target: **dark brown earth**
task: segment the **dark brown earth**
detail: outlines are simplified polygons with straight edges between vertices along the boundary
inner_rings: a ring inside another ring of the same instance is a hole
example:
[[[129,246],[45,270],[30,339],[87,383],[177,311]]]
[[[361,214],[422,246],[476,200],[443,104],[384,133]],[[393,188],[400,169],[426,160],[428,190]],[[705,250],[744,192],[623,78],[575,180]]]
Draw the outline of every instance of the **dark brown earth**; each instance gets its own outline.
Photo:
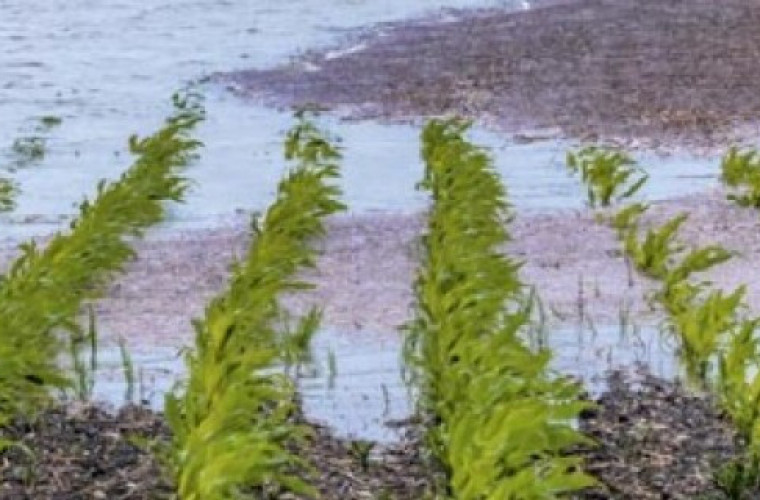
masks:
[[[172,488],[157,460],[149,451],[150,443],[167,443],[169,432],[161,415],[140,407],[128,407],[114,414],[93,406],[58,407],[45,413],[32,422],[20,419],[1,429],[0,438],[14,440],[18,445],[0,453],[0,499],[17,500],[143,499],[172,498]],[[368,463],[363,464],[358,449],[352,442],[334,439],[325,428],[310,425],[312,432],[306,450],[295,450],[299,455],[307,457],[315,469],[309,482],[317,487],[323,499],[347,500],[376,498],[383,493],[390,499],[420,500],[430,488],[431,480],[418,451],[419,446],[407,444],[373,448]],[[284,494],[281,498],[293,498]]]
[[[678,384],[652,377],[644,373],[631,379],[616,371],[609,377],[609,390],[598,400],[599,407],[581,420],[581,430],[601,445],[586,453],[587,471],[599,479],[604,487],[597,495],[589,494],[587,498],[660,499],[727,498],[715,484],[715,471],[735,458],[739,451],[732,426],[715,410],[714,401],[707,397],[691,394]],[[760,498],[760,490],[747,491],[747,498]]]
[[[708,398],[691,394],[680,385],[642,374],[633,379],[614,372],[609,379],[610,389],[598,401],[598,408],[585,414],[580,423],[581,430],[596,441],[598,446],[583,451],[587,471],[599,479],[601,488],[575,497],[581,499],[613,498],[618,499],[700,498],[726,498],[715,485],[713,472],[720,465],[735,459],[740,453],[732,430]],[[16,440],[20,445],[0,453],[0,499],[133,499],[166,498],[171,494],[171,486],[158,463],[148,450],[147,442],[167,442],[169,433],[161,415],[138,407],[125,408],[115,415],[93,406],[75,406],[50,410],[33,422],[18,420],[0,430],[0,437]],[[381,498],[412,500],[426,499],[433,480],[420,452],[422,448],[413,429],[409,433],[410,439],[401,444],[373,448],[368,461],[363,464],[357,447],[351,442],[334,438],[323,427],[314,426],[307,449],[299,451],[316,467],[309,481],[316,486],[324,499],[343,500]],[[759,491],[748,492],[748,498],[757,498]]]
[[[289,65],[264,71],[254,70],[219,76],[244,94],[282,105],[317,103],[361,117],[401,118],[454,113],[482,120],[512,132],[549,127],[571,137],[643,141],[647,144],[714,145],[758,133],[754,123],[760,112],[760,3],[756,0],[579,0],[520,12],[494,10],[460,14],[453,22],[420,21],[381,26],[373,33],[351,41],[352,50],[311,52]]]

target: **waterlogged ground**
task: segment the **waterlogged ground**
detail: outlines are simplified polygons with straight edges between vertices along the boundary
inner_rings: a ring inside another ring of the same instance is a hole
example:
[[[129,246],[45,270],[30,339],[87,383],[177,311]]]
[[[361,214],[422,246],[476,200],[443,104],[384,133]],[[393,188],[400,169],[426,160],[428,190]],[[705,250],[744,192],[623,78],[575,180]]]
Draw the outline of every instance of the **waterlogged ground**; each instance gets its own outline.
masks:
[[[168,96],[175,90],[214,73],[282,65],[299,52],[318,46],[332,47],[323,55],[337,61],[363,49],[351,40],[370,24],[426,14],[431,22],[455,21],[459,14],[439,7],[503,6],[520,11],[536,2],[472,0],[389,2],[342,0],[328,8],[315,0],[287,2],[196,0],[147,5],[137,1],[52,1],[41,4],[20,0],[0,0],[0,110],[0,168],[0,175],[15,179],[23,190],[15,213],[0,216],[0,269],[11,260],[18,239],[43,236],[66,225],[82,196],[92,194],[99,178],[114,178],[131,162],[124,146],[129,133],[150,133],[170,111]],[[414,189],[423,172],[418,150],[419,124],[342,121],[328,115],[323,123],[341,139],[345,154],[343,187],[352,213],[332,220],[317,269],[307,274],[318,286],[312,293],[287,300],[296,313],[316,303],[324,308],[324,328],[316,340],[314,368],[305,370],[300,381],[307,416],[332,426],[339,435],[387,441],[399,438],[398,429],[386,424],[409,416],[410,400],[400,377],[398,326],[409,319],[424,196]],[[96,306],[102,342],[95,398],[119,405],[128,396],[160,408],[163,396],[184,373],[179,350],[193,339],[188,318],[200,315],[207,300],[224,288],[230,262],[246,250],[248,213],[267,206],[284,167],[281,154],[283,133],[293,123],[289,111],[265,107],[208,81],[201,84],[209,117],[198,132],[206,147],[189,173],[195,183],[186,204],[171,207],[170,220],[137,246],[138,258]],[[602,390],[605,370],[645,363],[655,374],[671,378],[676,371],[673,352],[645,298],[653,285],[629,273],[612,232],[598,224],[584,206],[584,189],[563,169],[566,150],[577,144],[540,129],[507,136],[476,124],[471,138],[491,149],[518,216],[513,225],[515,241],[508,250],[524,262],[523,280],[535,286],[543,304],[543,341],[557,351],[553,365],[559,371],[583,379],[593,394]],[[690,243],[719,242],[742,254],[710,277],[725,288],[760,279],[753,263],[760,246],[760,226],[754,213],[734,208],[715,190],[719,158],[674,152],[664,157],[641,149],[634,154],[651,176],[641,196],[657,203],[653,211],[655,221],[683,210],[693,213],[684,233]],[[38,135],[46,141],[46,158],[14,169],[13,140]],[[135,367],[131,383],[126,383],[117,342],[125,338]],[[40,127],[42,116],[61,117],[60,125]],[[749,303],[760,311],[760,292],[750,290]]]
[[[175,90],[216,72],[275,66],[307,48],[338,44],[364,25],[422,15],[455,19],[454,13],[440,14],[440,7],[511,6],[520,10],[537,2],[473,0],[399,2],[344,1],[326,8],[314,0],[285,3],[204,0],[146,6],[141,2],[65,2],[47,2],[42,6],[19,0],[4,0],[0,5],[0,65],[5,69],[0,84],[0,103],[4,117],[0,125],[0,166],[12,167],[16,159],[10,147],[17,138],[40,136],[46,143],[46,158],[5,174],[18,182],[22,190],[18,208],[11,216],[3,216],[0,238],[29,236],[61,227],[85,194],[92,194],[98,178],[114,178],[130,163],[125,147],[127,135],[153,131],[170,110],[168,96]],[[281,143],[283,132],[293,123],[289,113],[243,103],[223,89],[211,84],[203,86],[209,117],[198,133],[206,145],[202,158],[189,174],[196,182],[185,206],[174,207],[169,227],[208,226],[239,209],[259,209],[265,206],[283,169]],[[418,126],[338,122],[327,120],[329,127],[342,138],[346,153],[345,190],[352,209],[360,213],[374,210],[411,212],[424,206],[424,201],[413,188],[421,173],[418,151]],[[483,131],[474,134],[478,141],[494,149],[516,206],[539,209],[582,206],[574,181],[561,173],[567,143],[548,141],[517,141]],[[655,175],[651,195],[656,198],[699,190],[713,182],[716,159],[698,160],[687,157],[660,159],[642,156]],[[61,117],[60,125],[40,129],[39,118],[46,116]],[[523,139],[540,139],[543,135],[527,133]],[[334,50],[333,57],[343,57],[341,50]]]

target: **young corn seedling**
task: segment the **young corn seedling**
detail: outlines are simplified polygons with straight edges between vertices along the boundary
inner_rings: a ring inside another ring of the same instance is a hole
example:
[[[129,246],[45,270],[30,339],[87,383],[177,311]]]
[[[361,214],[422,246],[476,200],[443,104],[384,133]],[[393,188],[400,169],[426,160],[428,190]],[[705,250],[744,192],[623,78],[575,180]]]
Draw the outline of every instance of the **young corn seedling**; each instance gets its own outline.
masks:
[[[288,318],[278,302],[281,294],[308,288],[309,284],[298,279],[297,273],[305,267],[313,266],[315,257],[312,240],[324,233],[324,218],[345,208],[338,198],[341,190],[332,183],[340,176],[337,163],[341,155],[302,114],[299,123],[289,134],[286,143],[286,157],[298,163],[279,184],[276,201],[267,209],[262,226],[254,222],[254,238],[245,260],[235,265],[228,289],[209,303],[203,319],[195,321],[195,346],[186,356],[189,379],[166,398],[166,416],[174,435],[168,455],[179,497],[184,500],[201,500],[227,498],[268,497],[286,491],[314,497],[316,491],[298,476],[309,466],[289,447],[304,440],[305,429],[294,422],[295,390],[293,381],[284,373],[282,365],[298,358],[318,326],[319,316],[315,311],[305,316],[294,334],[287,331]]]
[[[589,146],[578,151],[568,153],[566,162],[569,170],[574,173],[579,173],[583,182],[587,187],[589,207],[606,207],[614,203],[632,197],[641,189],[648,179],[648,175],[640,168],[636,166],[635,161],[622,151],[599,147]]]
[[[71,386],[71,379],[58,363],[59,355],[64,352],[65,344],[62,332],[77,332],[81,306],[85,301],[99,296],[103,286],[114,273],[119,272],[132,256],[131,239],[140,236],[147,228],[163,219],[165,200],[181,201],[187,184],[181,172],[194,157],[199,143],[187,136],[203,115],[202,109],[190,101],[175,97],[176,112],[157,133],[144,139],[130,138],[130,145],[138,160],[115,183],[99,183],[95,200],[81,203],[78,219],[71,224],[70,232],[56,234],[43,250],[33,242],[21,245],[21,254],[0,281],[0,423],[18,413],[31,414],[50,402],[51,388],[65,389]]]
[[[617,233],[619,239],[624,240],[631,231],[637,230],[641,216],[648,210],[649,205],[644,203],[634,203],[618,211],[609,221],[611,226]]]
[[[648,230],[642,242],[639,238],[637,226],[632,228],[625,234],[624,243],[625,252],[636,269],[648,277],[656,279],[664,279],[667,274],[669,266],[674,255],[681,252],[685,247],[676,241],[678,231],[687,218],[687,214],[681,214],[668,221],[659,228]]]
[[[91,399],[95,383],[95,374],[98,368],[98,360],[97,356],[98,348],[98,334],[94,309],[91,305],[88,309],[88,325],[86,329],[80,327],[70,335],[69,339],[70,357],[72,361],[72,366],[75,376],[73,385],[74,393],[79,400],[85,402]],[[84,350],[88,350],[89,357],[88,362],[83,359],[82,355]]]
[[[469,124],[458,120],[432,120],[421,134],[425,174],[421,186],[430,192],[433,202],[423,243],[424,257],[415,285],[417,302],[415,319],[406,326],[405,361],[419,394],[419,410],[429,423],[426,445],[446,479],[440,496],[468,500],[512,498],[552,498],[590,486],[594,481],[580,471],[580,460],[566,453],[570,447],[587,441],[569,424],[587,404],[579,402],[577,386],[548,373],[549,350],[532,351],[523,337],[531,317],[531,306],[517,273],[519,265],[498,251],[509,238],[504,224],[509,218],[506,194],[486,152],[463,139]]]
[[[712,291],[705,297],[701,297],[682,310],[670,316],[668,323],[679,344],[680,355],[686,369],[687,378],[703,389],[708,389],[714,374],[710,372],[714,367],[717,355],[730,337],[731,333],[737,326],[737,318],[745,291],[745,287],[741,287],[726,296],[722,291]]]
[[[754,149],[742,152],[735,148],[731,148],[721,161],[721,179],[725,185],[734,191],[728,195],[728,199],[734,201],[740,205],[747,207],[760,208],[760,156]]]

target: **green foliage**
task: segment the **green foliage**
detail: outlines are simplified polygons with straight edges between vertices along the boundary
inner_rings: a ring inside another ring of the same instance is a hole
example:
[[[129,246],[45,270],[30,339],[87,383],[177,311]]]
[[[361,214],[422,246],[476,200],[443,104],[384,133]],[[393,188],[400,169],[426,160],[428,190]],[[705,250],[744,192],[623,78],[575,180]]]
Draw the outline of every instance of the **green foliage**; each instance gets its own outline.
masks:
[[[287,331],[288,319],[277,298],[283,293],[300,290],[311,286],[297,278],[297,271],[314,265],[315,252],[309,243],[324,232],[323,218],[345,208],[338,200],[340,189],[331,183],[340,175],[337,163],[341,155],[303,115],[288,136],[285,145],[286,157],[298,163],[278,185],[277,198],[267,211],[261,226],[253,219],[254,239],[245,260],[235,265],[228,289],[209,303],[203,319],[195,321],[195,348],[185,355],[190,379],[166,398],[166,415],[174,436],[169,454],[179,496],[184,500],[242,498],[244,492],[274,493],[284,490],[313,497],[315,491],[294,473],[308,466],[288,447],[303,440],[306,430],[293,421],[295,389],[292,381],[278,369],[278,365],[299,357],[318,325],[319,316],[315,311],[302,319],[295,333]]]
[[[567,152],[567,166],[572,173],[580,173],[582,181],[587,185],[588,195],[588,202],[591,207],[601,206],[603,207],[610,206],[613,201],[620,201],[636,194],[643,186],[649,177],[641,168],[637,167],[635,161],[622,151],[602,147],[588,146],[576,152]]]
[[[61,332],[77,332],[77,321],[83,301],[100,296],[103,286],[114,273],[120,271],[133,254],[130,244],[132,238],[140,236],[147,227],[163,219],[163,200],[182,200],[187,183],[180,173],[194,156],[199,143],[187,135],[202,117],[202,109],[191,101],[175,96],[176,114],[168,119],[164,127],[153,135],[141,140],[130,138],[131,149],[138,156],[134,164],[115,183],[99,183],[95,200],[81,203],[78,219],[71,224],[70,232],[56,234],[43,250],[31,241],[20,246],[21,254],[0,281],[0,423],[16,413],[32,413],[49,402],[51,388],[63,389],[71,386],[71,381],[57,362],[65,344]]]
[[[94,309],[91,305],[88,309],[88,325],[86,329],[77,326],[71,333],[69,340],[69,352],[75,377],[73,381],[73,389],[76,396],[79,400],[85,402],[91,399],[95,383],[95,374],[98,368],[97,352],[98,348],[98,336]],[[82,357],[84,350],[89,350],[89,362],[86,362]]]
[[[724,465],[720,466],[715,476],[715,484],[726,497],[731,500],[749,500],[757,498],[757,492],[760,491],[760,460],[755,456],[746,456],[732,461]]]
[[[365,440],[355,440],[350,442],[350,454],[358,461],[361,468],[364,472],[368,471],[370,464],[370,459],[371,453],[377,443]]]
[[[424,258],[415,283],[417,301],[415,319],[406,326],[405,361],[418,390],[420,411],[431,421],[426,441],[429,449],[447,477],[449,495],[459,499],[551,498],[589,486],[594,481],[580,471],[578,458],[565,454],[570,447],[586,441],[570,424],[586,404],[579,401],[577,385],[548,374],[549,350],[531,351],[522,337],[530,321],[532,305],[517,274],[520,265],[498,251],[510,239],[504,224],[509,218],[505,190],[484,151],[462,138],[469,125],[459,120],[432,120],[422,132],[422,155],[426,166],[422,187],[431,193],[434,204],[428,219],[427,233],[423,238]]]
[[[689,216],[682,214],[670,220],[660,227],[648,229],[642,243],[639,239],[637,227],[630,229],[624,237],[625,252],[638,271],[653,279],[664,279],[667,274],[669,266],[674,255],[685,248],[675,240],[679,229]]]
[[[13,210],[15,207],[15,201],[18,191],[16,185],[8,179],[0,178],[0,212],[7,212]]]
[[[629,231],[637,229],[641,216],[649,209],[649,204],[639,203],[634,203],[620,210],[611,218],[610,223],[613,229],[615,229],[620,239],[624,239],[629,232]]]
[[[693,301],[685,307],[671,315],[668,320],[671,331],[676,335],[680,345],[680,354],[686,368],[687,377],[691,380],[706,388],[712,377],[710,372],[714,359],[737,326],[737,317],[745,291],[745,287],[741,287],[726,296],[721,290],[711,291],[705,296]]]
[[[721,164],[721,179],[727,187],[732,188],[734,192],[728,195],[728,199],[732,200],[742,206],[760,208],[760,156],[754,149],[742,152],[735,148],[731,148],[723,158]]]
[[[728,413],[746,441],[755,447],[753,453],[760,459],[760,428],[758,424],[760,417],[760,359],[758,348],[758,341],[755,334],[760,323],[760,318],[741,321],[738,325],[727,347],[720,355],[718,384],[721,405]]]

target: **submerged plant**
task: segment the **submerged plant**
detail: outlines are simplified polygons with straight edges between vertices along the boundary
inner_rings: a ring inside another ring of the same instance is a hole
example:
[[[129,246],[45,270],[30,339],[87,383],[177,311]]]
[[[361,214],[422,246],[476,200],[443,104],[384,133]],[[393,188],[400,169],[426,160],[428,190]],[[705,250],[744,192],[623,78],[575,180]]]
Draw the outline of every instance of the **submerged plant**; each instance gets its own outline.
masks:
[[[278,185],[276,201],[267,210],[261,226],[254,222],[254,238],[246,258],[234,266],[229,288],[208,304],[204,318],[193,323],[196,334],[194,347],[186,356],[189,379],[166,398],[166,415],[173,434],[169,458],[179,497],[185,500],[198,500],[242,497],[244,492],[269,495],[283,490],[314,497],[316,491],[297,475],[309,466],[289,447],[304,440],[306,430],[294,421],[295,405],[295,383],[280,369],[283,363],[300,358],[318,324],[319,314],[306,315],[297,334],[287,331],[287,317],[279,302],[279,295],[311,287],[297,277],[298,271],[314,265],[315,253],[311,241],[324,233],[324,218],[345,208],[338,200],[340,189],[332,183],[339,177],[339,153],[307,118],[301,115],[299,123],[288,135],[285,146],[286,157],[298,163]]]
[[[587,404],[579,401],[577,385],[551,375],[547,366],[551,356],[548,350],[531,351],[523,337],[531,317],[531,303],[517,274],[519,265],[498,250],[510,238],[503,224],[510,219],[505,190],[484,151],[463,139],[469,124],[458,120],[432,120],[422,133],[425,174],[421,186],[430,192],[433,202],[424,239],[424,258],[415,283],[417,305],[415,319],[406,326],[405,362],[419,393],[419,410],[429,423],[426,444],[448,483],[442,495],[467,500],[514,498],[551,498],[592,485],[594,481],[580,471],[580,459],[566,453],[570,448],[586,441],[570,424]]]
[[[37,136],[20,137],[14,141],[11,147],[11,151],[15,166],[19,167],[23,167],[41,160],[45,157],[46,151],[46,138]]]
[[[18,190],[16,186],[10,179],[0,178],[0,212],[7,212],[13,210],[16,204],[15,200]]]
[[[610,220],[611,227],[616,230],[619,239],[624,240],[626,236],[629,232],[637,229],[641,217],[648,209],[650,205],[643,203],[633,203],[617,212]]]
[[[729,194],[727,198],[743,206],[760,208],[760,156],[756,150],[749,150],[742,152],[736,148],[731,148],[723,158],[721,164],[721,179],[727,187],[731,188],[735,191]]]
[[[622,151],[614,149],[589,146],[574,152],[568,152],[566,163],[571,172],[580,174],[582,181],[587,185],[588,202],[591,207],[601,206],[606,207],[611,205],[613,201],[619,201],[629,198],[638,192],[647,181],[648,176],[636,163],[632,158]]]
[[[49,402],[51,388],[65,389],[70,387],[72,382],[68,374],[59,366],[58,359],[65,347],[65,332],[77,332],[81,306],[87,300],[99,297],[104,285],[113,274],[120,271],[133,254],[132,239],[139,236],[150,226],[162,220],[164,213],[163,201],[181,201],[188,182],[180,173],[193,158],[200,143],[187,136],[203,115],[199,105],[177,96],[175,100],[176,112],[157,133],[144,139],[130,138],[130,145],[138,160],[114,183],[99,183],[95,199],[80,204],[79,217],[72,223],[69,231],[56,234],[42,250],[33,241],[20,245],[21,255],[0,280],[0,423],[18,413],[33,413]]]

